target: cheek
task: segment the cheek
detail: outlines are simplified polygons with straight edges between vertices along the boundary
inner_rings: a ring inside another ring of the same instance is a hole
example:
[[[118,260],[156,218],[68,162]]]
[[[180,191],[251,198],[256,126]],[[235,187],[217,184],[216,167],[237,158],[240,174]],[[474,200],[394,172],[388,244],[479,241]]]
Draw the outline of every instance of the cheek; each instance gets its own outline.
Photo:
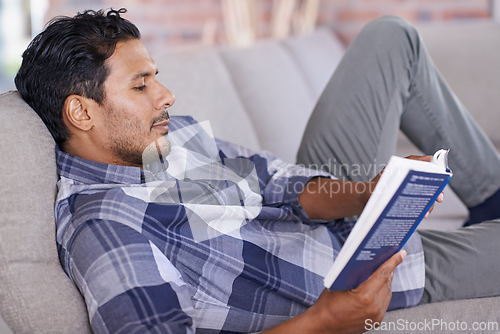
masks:
[[[122,108],[125,112],[124,111],[125,118],[129,124],[138,128],[141,128],[149,132],[151,125],[153,115],[145,111],[148,110],[148,105],[145,100],[143,104],[137,103],[133,103],[135,104],[130,103],[123,106]]]
[[[140,130],[143,132],[149,132],[150,122],[146,119],[140,114],[133,112],[137,109],[132,109],[132,112],[122,112],[117,123],[125,127],[129,130],[135,130],[136,132]],[[130,110],[129,108],[124,110]]]
[[[133,141],[141,141],[141,137],[147,139],[151,131],[150,126],[145,122],[139,119],[129,118],[123,126],[122,130],[122,136],[128,137]]]
[[[118,103],[113,103],[106,111],[108,127],[120,132],[118,134],[122,137],[129,137],[149,134],[151,131],[151,123],[152,121],[151,116],[144,111],[147,107],[146,101],[140,106],[141,101],[134,103],[126,100],[128,99],[124,99]],[[134,138],[137,140],[140,138]]]

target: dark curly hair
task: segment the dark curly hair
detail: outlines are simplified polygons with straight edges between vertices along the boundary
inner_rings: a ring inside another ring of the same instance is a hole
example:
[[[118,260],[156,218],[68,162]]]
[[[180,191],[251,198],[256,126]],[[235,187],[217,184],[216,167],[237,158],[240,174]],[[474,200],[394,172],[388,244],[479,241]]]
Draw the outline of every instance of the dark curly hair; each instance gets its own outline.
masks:
[[[57,143],[62,145],[69,137],[69,132],[63,121],[62,114],[64,104],[67,97],[73,94],[80,95],[94,100],[102,106],[105,99],[103,85],[109,73],[104,61],[114,53],[117,42],[140,38],[140,33],[136,26],[119,15],[127,10],[123,8],[117,10],[110,9],[106,14],[103,10],[96,11],[89,10],[79,13],[73,17],[57,17],[50,21],[44,30],[34,38],[23,54],[23,61],[15,79],[16,86],[22,97],[38,114],[44,122]]]

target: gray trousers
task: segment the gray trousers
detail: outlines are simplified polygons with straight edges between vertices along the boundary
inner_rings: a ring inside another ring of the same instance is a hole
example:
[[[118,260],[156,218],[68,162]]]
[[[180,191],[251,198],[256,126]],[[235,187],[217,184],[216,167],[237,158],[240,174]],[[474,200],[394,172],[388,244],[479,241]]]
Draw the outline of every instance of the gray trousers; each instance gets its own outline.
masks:
[[[416,30],[403,20],[393,17],[384,17],[367,25],[350,45],[343,59],[327,85],[310,118],[297,157],[297,162],[327,169],[337,177],[357,181],[366,181],[372,178],[395,151],[399,129],[425,154],[432,154],[440,148],[450,148],[449,164],[454,173],[450,185],[466,206],[471,207],[482,202],[500,189],[500,157],[494,147],[441,77],[429,56]],[[500,295],[500,265],[499,261],[500,245],[496,240],[500,234],[500,222],[491,222],[450,232],[420,231],[426,262],[426,285],[422,302],[427,302]]]

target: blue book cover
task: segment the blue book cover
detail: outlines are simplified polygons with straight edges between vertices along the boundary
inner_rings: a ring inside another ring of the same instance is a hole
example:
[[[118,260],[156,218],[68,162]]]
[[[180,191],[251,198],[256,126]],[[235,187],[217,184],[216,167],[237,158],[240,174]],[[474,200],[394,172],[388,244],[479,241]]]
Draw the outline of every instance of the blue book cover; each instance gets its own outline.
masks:
[[[415,169],[410,168],[413,163],[402,162],[405,167],[401,169],[391,160],[390,170],[384,172],[389,174],[384,180],[380,179],[379,183],[384,189],[372,193],[377,197],[372,203],[367,203],[365,210],[376,212],[362,213],[356,225],[361,222],[365,226],[355,226],[345,244],[346,250],[342,249],[331,270],[325,278],[325,286],[331,290],[341,290],[354,289],[363,282],[383,263],[402,248],[451,178],[451,173],[447,168],[442,172],[414,170],[427,167],[420,160]],[[398,183],[391,189],[390,183]],[[404,174],[398,179],[397,174]],[[347,261],[347,264],[341,263]]]

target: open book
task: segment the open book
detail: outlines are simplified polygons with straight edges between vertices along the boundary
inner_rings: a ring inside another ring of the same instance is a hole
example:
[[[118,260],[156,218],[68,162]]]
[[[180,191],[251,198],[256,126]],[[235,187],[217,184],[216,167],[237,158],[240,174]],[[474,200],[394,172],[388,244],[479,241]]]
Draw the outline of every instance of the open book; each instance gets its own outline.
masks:
[[[394,156],[390,159],[363,211],[344,244],[324,280],[325,287],[331,290],[343,290],[355,288],[364,281],[383,263],[402,248],[451,178],[452,174],[447,165],[447,158],[448,150],[439,150],[434,155],[431,162],[420,161],[402,158]]]

